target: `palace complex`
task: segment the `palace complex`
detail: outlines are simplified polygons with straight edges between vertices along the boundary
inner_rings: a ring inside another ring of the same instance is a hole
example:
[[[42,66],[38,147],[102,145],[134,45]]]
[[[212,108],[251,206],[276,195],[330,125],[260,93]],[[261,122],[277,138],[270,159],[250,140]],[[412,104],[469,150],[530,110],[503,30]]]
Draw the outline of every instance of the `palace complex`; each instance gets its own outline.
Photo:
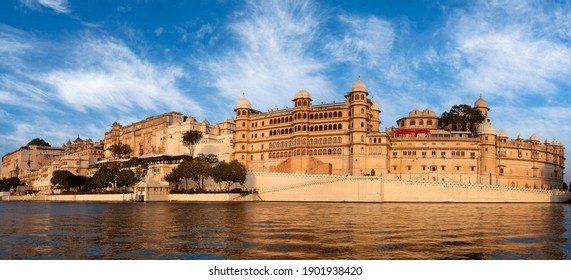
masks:
[[[78,138],[73,142],[69,141],[62,147],[25,146],[2,157],[2,177],[6,178],[15,176],[39,189],[49,188],[49,179],[53,170],[68,170],[77,175],[92,174],[97,166],[112,160],[108,148],[115,144],[127,144],[133,149],[130,156],[144,158],[155,167],[149,174],[155,177],[146,183],[165,185],[161,180],[181,159],[200,154],[216,154],[220,160],[229,161],[235,159],[243,163],[249,170],[287,173],[326,174],[348,176],[376,176],[385,178],[500,185],[522,188],[547,189],[561,188],[563,184],[564,146],[555,140],[543,142],[534,134],[528,140],[520,136],[510,140],[503,131],[496,132],[488,117],[489,107],[486,101],[480,97],[472,106],[484,115],[484,122],[477,124],[477,131],[457,131],[439,126],[439,116],[428,108],[422,111],[414,109],[406,116],[396,121],[396,125],[381,131],[380,106],[370,95],[366,86],[359,78],[345,95],[343,102],[314,104],[309,92],[301,90],[292,97],[293,106],[264,112],[254,109],[245,96],[236,102],[234,117],[212,125],[206,120],[201,122],[177,112],[167,113],[124,126],[116,122],[99,143]],[[203,139],[191,149],[182,145],[183,133],[192,130],[203,132]]]
[[[243,163],[249,170],[262,171],[344,175],[371,175],[392,178],[505,185],[514,187],[544,189],[560,188],[563,182],[564,156],[564,147],[557,141],[541,143],[535,134],[528,139],[509,139],[502,130],[497,134],[488,117],[489,108],[487,102],[480,97],[473,106],[484,115],[485,120],[477,126],[476,135],[469,131],[453,131],[439,128],[437,115],[429,109],[422,111],[413,109],[408,116],[397,120],[398,127],[388,127],[385,132],[380,132],[379,105],[371,98],[365,84],[359,79],[345,95],[345,102],[313,105],[310,93],[302,89],[293,96],[293,108],[263,112],[253,109],[250,102],[243,96],[237,103],[235,109],[236,124],[235,143],[235,158]]]

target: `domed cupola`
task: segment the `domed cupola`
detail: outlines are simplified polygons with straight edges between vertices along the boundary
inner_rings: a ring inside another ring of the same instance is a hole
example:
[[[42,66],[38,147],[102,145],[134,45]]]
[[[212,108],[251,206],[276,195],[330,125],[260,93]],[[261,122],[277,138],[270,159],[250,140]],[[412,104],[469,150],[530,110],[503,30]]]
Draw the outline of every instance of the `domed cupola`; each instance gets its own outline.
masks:
[[[474,108],[478,110],[483,114],[485,118],[484,120],[485,122],[489,122],[488,113],[490,109],[489,110],[488,104],[482,97],[482,95],[480,95],[480,97],[474,104]]]
[[[240,99],[238,101],[236,105],[235,109],[251,109],[251,103],[245,98],[245,94],[243,92],[243,97]]]
[[[294,95],[294,99],[292,100],[294,103],[294,107],[297,108],[301,107],[306,108],[311,105],[311,101],[312,101],[310,93],[304,89],[303,89],[299,91]]]
[[[530,137],[530,141],[534,142],[539,143],[540,141],[539,137],[535,134],[534,134]]]
[[[367,92],[367,89],[365,84],[361,81],[360,76],[359,76],[357,81],[353,84],[351,91],[353,92],[358,91],[363,92]]]
[[[482,97],[482,95],[480,95],[480,97],[474,104],[474,108],[489,108],[488,105],[488,104]]]
[[[507,138],[507,137],[506,133],[502,130],[500,130],[497,135],[498,138]]]
[[[371,100],[372,104],[371,109],[374,110],[379,111],[379,107],[378,103],[374,100],[374,97],[372,97]]]
[[[484,123],[479,124],[477,128],[477,133],[478,135],[487,134],[495,134],[495,129],[491,123],[487,122],[482,122]]]
[[[311,99],[311,96],[309,92],[304,89],[302,89],[294,95],[294,100],[299,99],[305,98],[306,99]]]

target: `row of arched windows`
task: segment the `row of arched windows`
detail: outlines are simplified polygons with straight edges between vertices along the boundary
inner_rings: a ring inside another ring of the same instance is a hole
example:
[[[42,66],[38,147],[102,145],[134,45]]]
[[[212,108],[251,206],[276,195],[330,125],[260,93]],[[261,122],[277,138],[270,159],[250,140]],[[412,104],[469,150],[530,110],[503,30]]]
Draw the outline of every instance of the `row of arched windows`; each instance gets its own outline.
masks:
[[[302,106],[307,106],[309,104],[308,101],[309,100],[302,100],[304,101],[299,100],[296,102],[296,106],[300,106],[304,105]]]
[[[268,145],[270,149],[276,148],[280,148],[289,147],[293,145],[304,145],[307,143],[310,145],[316,145],[335,144],[342,143],[342,138],[340,137],[331,137],[327,138],[318,138],[306,140],[307,139],[297,139],[292,142],[291,140],[289,141],[272,142]],[[241,148],[244,149],[244,146]]]
[[[269,153],[269,158],[281,158],[294,156],[307,155],[341,155],[342,153],[341,148],[331,148],[329,149],[325,149],[297,150],[286,152],[281,152]]]
[[[365,94],[355,94],[350,96],[350,100],[351,102],[355,100],[366,100]]]
[[[293,121],[293,117],[291,116],[287,117],[286,115],[285,117],[270,119],[270,125],[274,124],[278,124],[282,123],[291,122]]]
[[[299,131],[311,131],[309,132],[318,131],[339,130],[344,129],[342,128],[342,124],[326,124],[324,125],[313,125],[315,126],[297,125],[296,127],[292,128],[288,128],[272,130],[270,132],[270,136],[274,136],[278,135],[289,134]]]
[[[247,110],[238,110],[237,112],[237,116],[243,115],[244,116],[250,116],[250,112]]]

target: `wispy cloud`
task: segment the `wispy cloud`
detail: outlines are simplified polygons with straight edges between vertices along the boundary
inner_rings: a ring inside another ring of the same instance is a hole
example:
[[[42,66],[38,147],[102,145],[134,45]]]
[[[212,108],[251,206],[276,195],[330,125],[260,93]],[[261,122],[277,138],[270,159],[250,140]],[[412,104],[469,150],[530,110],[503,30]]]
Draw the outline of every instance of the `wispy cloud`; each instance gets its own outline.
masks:
[[[370,67],[377,66],[388,60],[395,38],[395,31],[392,23],[374,16],[367,17],[342,15],[338,17],[342,27],[340,29],[342,33],[342,37],[333,37],[329,43],[327,43],[325,47],[337,61],[364,64],[363,66]]]
[[[304,1],[249,1],[243,10],[231,25],[231,30],[236,41],[236,47],[229,50],[220,57],[211,58],[204,69],[210,73],[215,79],[213,85],[223,97],[232,100],[239,100],[242,92],[246,92],[246,96],[255,101],[253,106],[260,109],[268,109],[278,105],[289,104],[292,96],[299,90],[304,88],[311,92],[315,98],[322,100],[331,93],[331,86],[324,73],[327,64],[317,59],[311,54],[320,24],[319,9],[310,2]],[[227,106],[233,108],[234,104]]]
[[[40,7],[44,7],[49,8],[53,10],[58,13],[64,13],[66,14],[71,12],[71,8],[70,8],[68,0],[20,0],[22,4],[23,4],[29,8],[32,9],[36,10]]]
[[[568,43],[553,37],[553,32],[544,32],[546,28],[552,28],[552,22],[546,21],[547,18],[557,18],[557,14],[550,11],[544,11],[539,3],[535,3],[535,8],[530,7],[530,3],[522,1],[493,1],[485,2],[468,11],[460,11],[452,17],[448,26],[452,28],[451,37],[453,41],[452,50],[448,53],[449,63],[459,72],[458,79],[465,91],[482,92],[489,96],[501,96],[505,98],[513,99],[521,95],[541,95],[548,96],[556,90],[559,84],[564,83],[571,75],[571,56]]]
[[[82,40],[82,43],[72,49],[73,54],[66,63],[71,66],[61,69],[57,69],[38,76],[37,79],[49,87],[54,92],[55,97],[74,110],[83,111],[87,109],[94,109],[99,111],[118,110],[126,113],[138,108],[151,111],[164,110],[192,110],[201,113],[201,108],[192,100],[184,95],[177,85],[177,80],[184,77],[185,73],[181,67],[155,65],[139,57],[120,41],[109,38],[97,38],[87,37]]]

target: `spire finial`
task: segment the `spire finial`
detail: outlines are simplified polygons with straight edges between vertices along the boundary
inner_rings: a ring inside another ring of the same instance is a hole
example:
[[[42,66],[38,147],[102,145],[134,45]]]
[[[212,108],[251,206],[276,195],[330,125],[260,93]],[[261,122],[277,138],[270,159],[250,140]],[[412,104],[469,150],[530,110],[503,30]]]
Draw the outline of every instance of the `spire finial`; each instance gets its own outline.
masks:
[[[482,94],[480,92],[480,99],[482,99]]]
[[[245,98],[245,93],[243,91],[243,98]]]

